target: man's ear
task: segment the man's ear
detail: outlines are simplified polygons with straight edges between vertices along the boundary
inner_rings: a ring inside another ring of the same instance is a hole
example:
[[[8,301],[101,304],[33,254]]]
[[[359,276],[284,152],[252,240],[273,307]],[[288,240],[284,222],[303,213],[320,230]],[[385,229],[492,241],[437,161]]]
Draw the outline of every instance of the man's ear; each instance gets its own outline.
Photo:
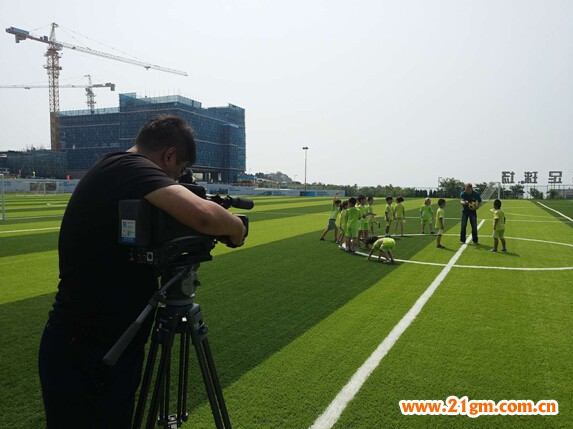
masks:
[[[177,151],[175,147],[170,147],[164,152],[163,157],[163,161],[168,165],[172,163],[175,164],[177,161],[176,154],[177,156]]]

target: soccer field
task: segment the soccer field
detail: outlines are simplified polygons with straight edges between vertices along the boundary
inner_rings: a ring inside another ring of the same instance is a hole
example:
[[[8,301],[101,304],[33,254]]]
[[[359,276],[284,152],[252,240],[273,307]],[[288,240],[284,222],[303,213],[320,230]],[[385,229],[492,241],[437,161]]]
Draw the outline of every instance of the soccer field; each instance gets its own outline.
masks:
[[[233,250],[219,244],[213,251],[213,261],[202,263],[198,272],[201,283],[196,298],[209,328],[209,339],[233,428],[425,428],[429,427],[506,428],[573,428],[573,201],[504,200],[508,254],[488,252],[493,244],[491,202],[477,211],[481,246],[459,244],[460,212],[458,200],[447,200],[445,249],[436,249],[434,236],[420,234],[419,209],[423,199],[406,200],[405,237],[396,237],[395,266],[366,260],[367,253],[352,255],[339,250],[330,231],[325,242],[317,240],[327,224],[331,198],[259,197],[249,212],[250,233],[245,246]],[[64,196],[6,196],[6,221],[0,222],[0,428],[40,428],[45,426],[37,370],[37,353],[40,336],[57,287],[57,243],[59,226],[68,198]],[[402,415],[400,400],[443,400],[451,396],[495,403],[504,400],[557,401],[557,415]],[[191,365],[188,428],[214,428],[213,418],[194,356]],[[382,199],[376,199],[374,212],[383,213]]]

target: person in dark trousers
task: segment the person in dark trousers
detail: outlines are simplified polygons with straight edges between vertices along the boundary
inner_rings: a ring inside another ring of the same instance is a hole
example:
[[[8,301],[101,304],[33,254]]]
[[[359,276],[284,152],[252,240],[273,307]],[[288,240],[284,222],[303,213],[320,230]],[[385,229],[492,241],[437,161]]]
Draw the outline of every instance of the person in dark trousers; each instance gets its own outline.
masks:
[[[466,232],[468,219],[469,219],[471,228],[472,240],[475,245],[479,245],[477,226],[477,211],[481,205],[482,201],[481,197],[477,193],[473,191],[473,187],[471,183],[465,184],[465,190],[460,195],[460,202],[462,206],[461,228],[460,235],[460,243],[464,244],[466,240],[467,236]]]
[[[241,220],[216,203],[197,196],[177,181],[188,165],[196,161],[196,146],[191,127],[178,116],[160,115],[148,120],[139,131],[134,146],[126,151],[107,154],[88,171],[78,184],[69,201],[62,220],[59,238],[59,284],[55,300],[42,336],[39,353],[39,372],[46,419],[47,429],[84,428],[130,428],[137,389],[140,383],[146,343],[153,321],[150,316],[114,366],[108,367],[102,361],[103,357],[142,311],[157,288],[158,278],[150,265],[130,262],[127,246],[119,244],[119,201],[127,199],[145,199],[190,228],[208,235],[225,237],[229,245],[242,245],[246,230]]]

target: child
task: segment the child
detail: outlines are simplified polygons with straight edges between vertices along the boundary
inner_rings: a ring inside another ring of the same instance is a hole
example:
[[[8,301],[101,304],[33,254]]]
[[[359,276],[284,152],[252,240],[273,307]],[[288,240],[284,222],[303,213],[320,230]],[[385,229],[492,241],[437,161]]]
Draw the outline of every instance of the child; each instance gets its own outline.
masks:
[[[437,230],[437,246],[435,247],[442,249],[446,247],[441,244],[441,239],[444,232],[445,224],[445,209],[446,201],[441,198],[438,201],[438,208],[436,214],[436,222],[435,226]]]
[[[405,207],[401,204],[404,200],[403,196],[399,196],[396,201],[397,202],[394,208],[394,218],[396,221],[394,235],[396,235],[397,230],[400,225],[401,236],[403,236],[404,224],[406,222],[405,215]]]
[[[340,208],[340,216],[339,233],[338,240],[339,248],[343,248],[342,247],[344,243],[347,224],[347,215],[346,208],[347,210],[349,204],[348,200],[346,200],[341,203]]]
[[[373,197],[369,196],[367,199],[367,206],[369,214],[369,232],[371,236],[375,236],[374,225],[378,223],[378,227],[380,227],[380,225],[375,219],[376,213],[375,215],[373,207],[374,201]]]
[[[506,219],[504,211],[501,208],[502,203],[498,198],[493,202],[494,208],[492,209],[493,215],[493,229],[494,247],[489,251],[493,252],[497,252],[498,245],[499,239],[502,244],[502,252],[507,252],[506,245],[506,241],[504,236],[505,232],[505,227]]]
[[[430,229],[430,234],[434,234],[432,223],[434,219],[433,213],[431,205],[431,198],[426,198],[423,205],[420,207],[421,227],[421,234],[425,234],[425,227],[427,223]]]
[[[355,253],[357,245],[359,216],[361,216],[361,211],[356,206],[357,199],[352,196],[349,200],[348,208],[346,209],[346,213],[347,223],[345,235],[346,245],[346,251],[348,252]]]
[[[395,262],[393,256],[392,250],[395,246],[395,240],[389,237],[384,237],[380,238],[376,237],[371,237],[369,240],[373,245],[371,250],[367,258],[369,260],[374,251],[378,250],[379,254],[378,257],[378,261],[383,255],[385,259],[385,262],[393,264]]]
[[[392,221],[394,218],[394,214],[392,205],[393,201],[393,197],[386,197],[386,198],[385,217],[386,224],[385,231],[385,237],[390,237],[390,229]]]
[[[366,248],[368,245],[368,238],[369,220],[368,209],[366,206],[366,197],[363,195],[359,195],[358,200],[358,208],[361,212],[361,215],[359,219],[358,228],[358,239],[359,243],[361,242]]]
[[[336,243],[338,236],[338,228],[336,224],[336,220],[339,213],[339,207],[342,201],[338,199],[337,200],[338,192],[334,195],[329,221],[327,227],[323,232],[320,238],[321,241],[324,241],[324,238],[329,230],[334,230],[334,240]]]

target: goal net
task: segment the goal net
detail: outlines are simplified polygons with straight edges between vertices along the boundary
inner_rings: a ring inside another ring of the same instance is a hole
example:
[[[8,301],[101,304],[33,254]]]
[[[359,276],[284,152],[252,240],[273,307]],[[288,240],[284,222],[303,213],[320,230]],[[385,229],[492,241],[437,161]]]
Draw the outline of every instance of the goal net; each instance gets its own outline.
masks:
[[[490,182],[487,186],[482,192],[481,197],[482,201],[488,201],[493,197],[499,199],[501,194],[501,183],[499,182]]]
[[[30,181],[29,188],[31,194],[42,195],[62,193],[64,191],[60,188],[58,180],[36,180]]]

